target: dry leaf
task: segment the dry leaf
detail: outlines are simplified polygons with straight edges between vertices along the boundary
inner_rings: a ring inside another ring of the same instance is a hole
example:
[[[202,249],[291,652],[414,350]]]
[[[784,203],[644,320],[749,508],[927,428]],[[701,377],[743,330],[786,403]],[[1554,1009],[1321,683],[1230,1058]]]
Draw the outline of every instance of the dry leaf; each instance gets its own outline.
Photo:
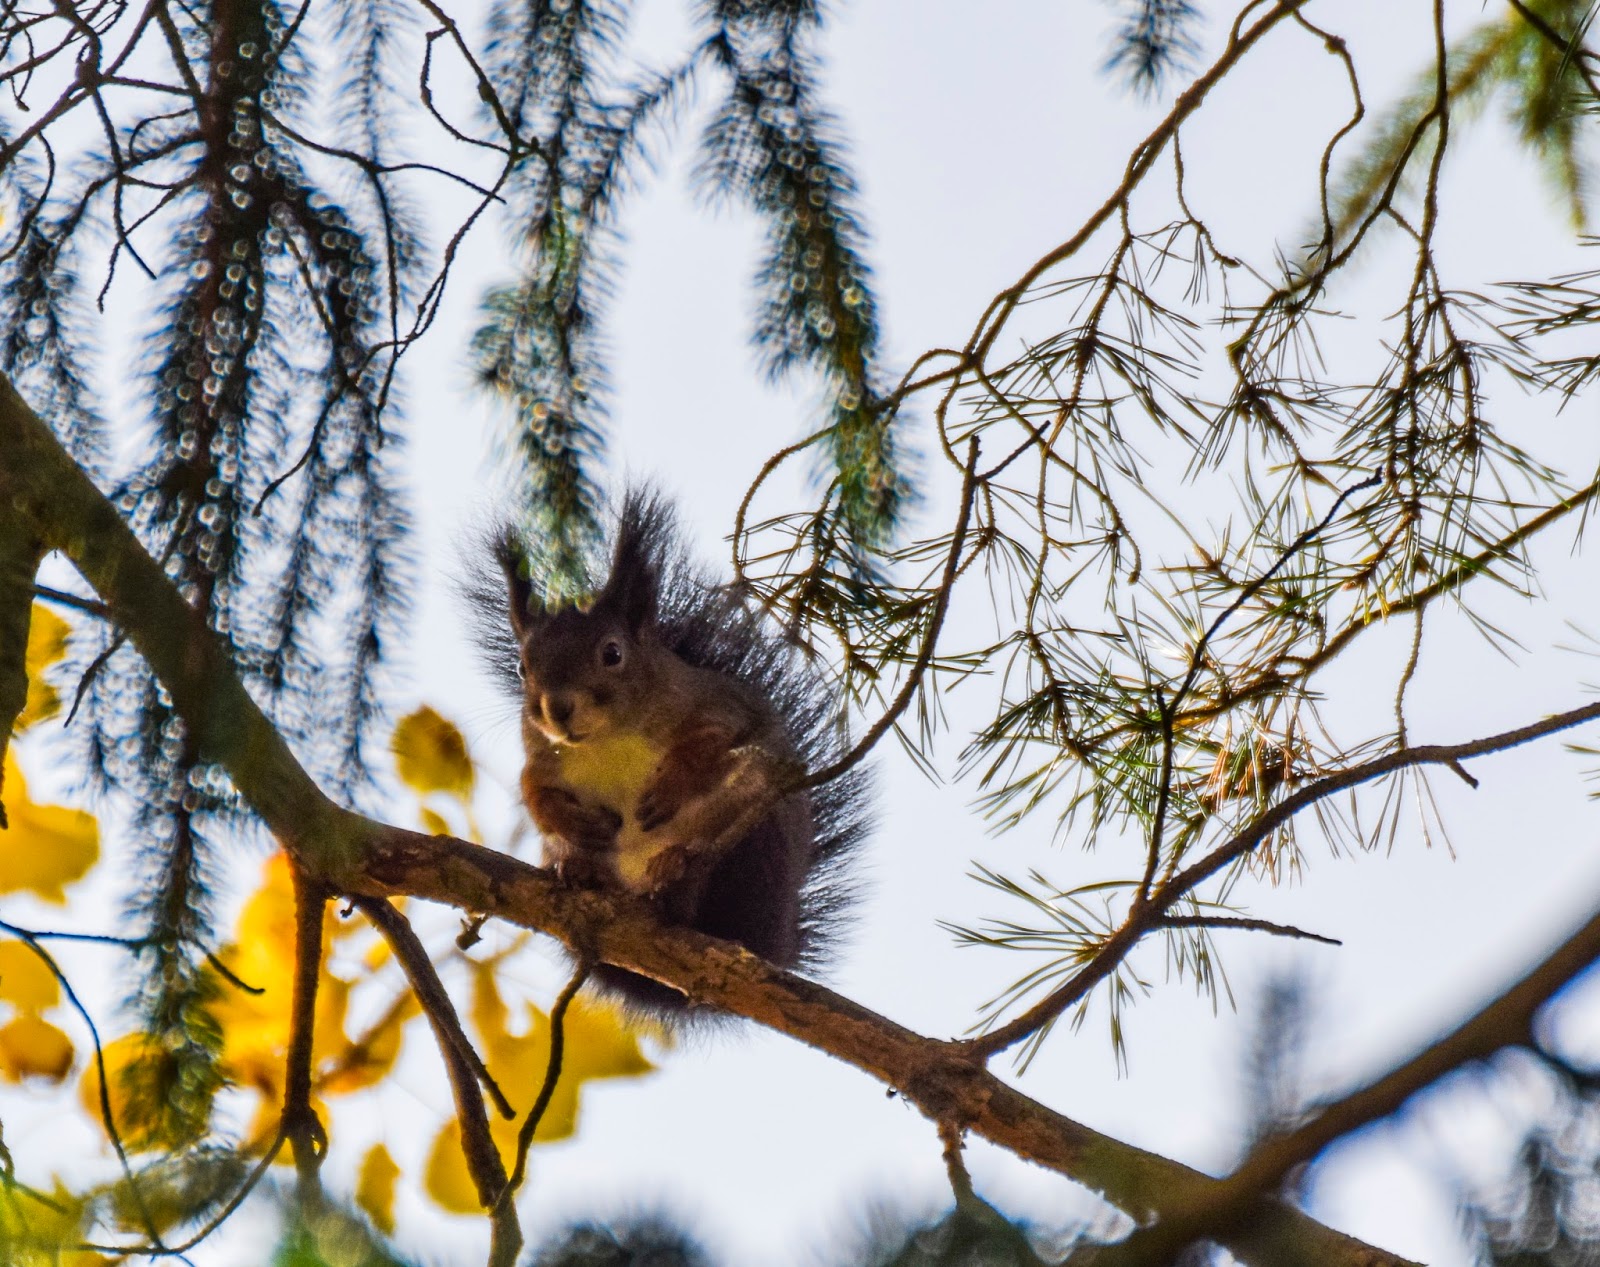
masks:
[[[474,768],[463,736],[457,727],[428,706],[423,706],[397,722],[390,744],[401,780],[420,794],[442,792],[455,796],[465,805],[470,799],[474,784]]]
[[[68,1075],[74,1059],[74,1047],[67,1035],[54,1025],[33,1013],[22,1013],[0,1028],[0,1074],[10,1081],[18,1082],[31,1077],[43,1078],[53,1082],[60,1082]]]
[[[31,725],[54,716],[60,711],[61,703],[58,692],[45,680],[44,670],[65,657],[70,627],[67,622],[49,608],[36,603],[32,607],[25,658],[28,681],[27,694],[23,709],[14,726],[14,733],[20,733]]]
[[[65,807],[33,804],[28,798],[27,786],[13,752],[8,749],[4,758],[4,784],[10,829],[0,832],[0,893],[28,890],[46,900],[62,906],[67,901],[63,887],[82,878],[99,858],[98,823],[92,815]]]
[[[367,1151],[362,1161],[355,1191],[355,1203],[365,1212],[377,1229],[386,1235],[392,1235],[395,1229],[394,1208],[396,1181],[401,1171],[385,1146],[380,1142]]]

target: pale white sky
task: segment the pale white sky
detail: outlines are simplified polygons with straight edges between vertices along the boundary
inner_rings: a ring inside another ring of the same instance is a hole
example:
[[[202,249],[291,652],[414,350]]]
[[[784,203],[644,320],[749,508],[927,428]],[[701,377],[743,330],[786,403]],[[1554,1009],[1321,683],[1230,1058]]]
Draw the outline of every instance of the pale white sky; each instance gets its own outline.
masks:
[[[1159,113],[1099,73],[1113,11],[1104,4],[885,0],[837,5],[824,42],[828,93],[852,142],[892,364],[965,339],[987,300],[1098,205]],[[1297,885],[1250,898],[1251,912],[1343,938],[1343,948],[1288,946],[1238,934],[1220,943],[1235,996],[1247,1006],[1270,972],[1298,963],[1316,988],[1313,1090],[1334,1090],[1405,1055],[1515,975],[1596,905],[1600,865],[1579,759],[1550,743],[1476,764],[1481,790],[1434,780],[1455,855],[1403,829],[1390,853],[1333,859],[1313,845],[1309,871]],[[782,1267],[825,1261],[877,1199],[932,1212],[948,1199],[933,1127],[861,1074],[787,1040],[753,1030],[666,1054],[657,1077],[591,1086],[577,1139],[538,1151],[523,1211],[531,1241],[567,1219],[657,1203],[694,1221],[727,1262]],[[611,472],[647,476],[679,496],[708,556],[719,559],[738,497],[764,456],[806,429],[810,390],[765,387],[747,342],[758,226],[744,214],[709,214],[688,191],[685,160],[675,156],[627,207],[624,261],[609,321],[615,394]],[[924,1033],[957,1035],[1020,968],[997,951],[958,949],[935,922],[1014,913],[966,876],[974,860],[1017,877],[1036,867],[1062,885],[1117,871],[1112,861],[1051,842],[1048,824],[991,839],[961,786],[933,784],[887,751],[880,761],[880,824],[865,855],[860,930],[832,982],[846,994]],[[410,453],[424,583],[398,707],[426,700],[458,720],[506,790],[483,814],[489,832],[506,830],[518,753],[511,707],[495,697],[476,663],[451,586],[464,536],[494,506],[493,423],[471,389],[466,343],[482,285],[503,275],[504,239],[488,225],[471,240],[430,340],[408,362]],[[1099,1008],[1080,1033],[1058,1032],[1019,1084],[1029,1094],[1095,1128],[1202,1168],[1223,1170],[1237,1149],[1244,1020],[1170,984],[1158,949],[1137,962],[1154,991],[1127,1018],[1130,1072],[1118,1075]],[[1259,267],[1296,242],[1312,205],[1316,145],[1347,109],[1337,65],[1305,38],[1277,37],[1184,138],[1193,202]],[[1341,1146],[1318,1176],[1311,1213],[1361,1238],[1442,1267],[1465,1263],[1437,1169],[1479,1165],[1521,1110],[1515,1098],[1469,1113],[1457,1095]],[[1529,649],[1517,668],[1464,636],[1424,669],[1412,692],[1415,734],[1432,741],[1469,738],[1576,703],[1593,666],[1557,650],[1600,578],[1564,537],[1543,547],[1550,606],[1509,602],[1496,610]],[[1441,251],[1461,286],[1586,266],[1534,171],[1494,122],[1476,129],[1450,167]],[[328,1175],[334,1183],[378,1137],[414,1176],[450,1095],[421,1027],[383,1103],[340,1109]],[[1429,5],[1366,0],[1310,7],[1349,38],[1366,72],[1369,107],[1390,100],[1425,48]],[[1069,1182],[975,1141],[968,1155],[978,1191],[1007,1213],[1054,1226],[1097,1207]],[[402,1245],[426,1262],[481,1262],[483,1222],[435,1215],[421,1198],[401,1202]],[[1354,726],[1383,724],[1393,679],[1410,630],[1397,630],[1346,677],[1329,710]],[[1594,468],[1593,404],[1580,401],[1551,429],[1544,412],[1510,396],[1498,402],[1503,422],[1525,408],[1579,476]],[[664,65],[684,43],[680,0],[648,0],[636,30],[645,61]],[[193,1256],[201,1264],[255,1264],[260,1246],[241,1233]],[[6,1132],[20,1167],[52,1138],[44,1118]],[[949,510],[952,481],[937,471],[923,512],[931,525]],[[534,996],[547,1003],[558,978],[553,960],[527,972]],[[1485,16],[1478,2],[1450,3],[1458,27]],[[960,733],[942,744],[941,769],[953,773]],[[1204,31],[1212,51],[1222,36],[1217,13]],[[447,916],[431,927],[441,946],[454,926]]]

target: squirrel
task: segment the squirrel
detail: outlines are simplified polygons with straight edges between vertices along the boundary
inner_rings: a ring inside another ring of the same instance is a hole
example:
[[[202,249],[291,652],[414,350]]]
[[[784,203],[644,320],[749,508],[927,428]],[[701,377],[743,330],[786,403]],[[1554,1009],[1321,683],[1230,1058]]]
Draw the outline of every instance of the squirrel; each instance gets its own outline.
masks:
[[[490,635],[498,664],[515,674],[526,760],[521,779],[522,798],[543,839],[545,862],[568,884],[621,890],[650,899],[666,921],[739,944],[779,967],[812,970],[822,966],[850,896],[843,866],[865,835],[868,789],[859,767],[813,789],[784,792],[808,770],[828,764],[843,750],[834,701],[821,674],[761,617],[690,561],[673,509],[651,491],[634,488],[626,495],[614,532],[607,575],[583,601],[545,601],[532,574],[529,551],[510,529],[499,534],[495,553],[505,577],[509,614]],[[672,1024],[703,1012],[671,987],[614,966],[597,964],[590,979],[634,1011]]]

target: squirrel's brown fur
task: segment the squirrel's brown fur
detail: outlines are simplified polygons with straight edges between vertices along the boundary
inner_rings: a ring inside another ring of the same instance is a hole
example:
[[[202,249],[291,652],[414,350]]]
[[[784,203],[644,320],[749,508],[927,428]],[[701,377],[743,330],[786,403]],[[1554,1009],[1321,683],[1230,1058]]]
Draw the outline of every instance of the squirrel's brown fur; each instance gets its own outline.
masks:
[[[736,942],[780,966],[817,967],[843,907],[840,864],[864,834],[865,783],[856,771],[810,791],[778,795],[800,775],[839,755],[835,708],[822,680],[769,625],[688,563],[672,511],[657,497],[636,489],[624,500],[606,578],[585,602],[545,603],[530,577],[527,551],[509,531],[496,544],[509,595],[509,640],[498,630],[490,639],[519,680],[526,756],[522,796],[544,840],[545,861],[571,884],[624,889],[656,901],[665,919]],[[687,1014],[682,994],[615,966],[600,966],[594,980],[635,1007],[674,1020]]]

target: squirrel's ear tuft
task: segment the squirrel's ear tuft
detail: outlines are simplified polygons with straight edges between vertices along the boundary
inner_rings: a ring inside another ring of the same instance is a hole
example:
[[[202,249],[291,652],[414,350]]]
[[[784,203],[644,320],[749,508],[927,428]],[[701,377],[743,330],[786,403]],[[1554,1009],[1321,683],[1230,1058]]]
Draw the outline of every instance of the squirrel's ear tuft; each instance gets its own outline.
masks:
[[[511,625],[519,643],[524,641],[530,626],[543,612],[543,605],[535,599],[532,583],[528,575],[529,563],[526,549],[508,527],[498,537],[495,543],[495,552],[506,578]]]
[[[649,557],[623,556],[620,550],[610,577],[595,603],[595,608],[603,608],[618,615],[631,633],[637,636],[653,622],[657,614],[659,581],[653,561]]]
[[[596,601],[596,606],[604,606],[617,613],[632,632],[637,634],[653,622],[657,616],[661,583],[661,557],[663,536],[671,531],[671,510],[647,490],[633,489],[626,496],[618,524],[610,576]]]

